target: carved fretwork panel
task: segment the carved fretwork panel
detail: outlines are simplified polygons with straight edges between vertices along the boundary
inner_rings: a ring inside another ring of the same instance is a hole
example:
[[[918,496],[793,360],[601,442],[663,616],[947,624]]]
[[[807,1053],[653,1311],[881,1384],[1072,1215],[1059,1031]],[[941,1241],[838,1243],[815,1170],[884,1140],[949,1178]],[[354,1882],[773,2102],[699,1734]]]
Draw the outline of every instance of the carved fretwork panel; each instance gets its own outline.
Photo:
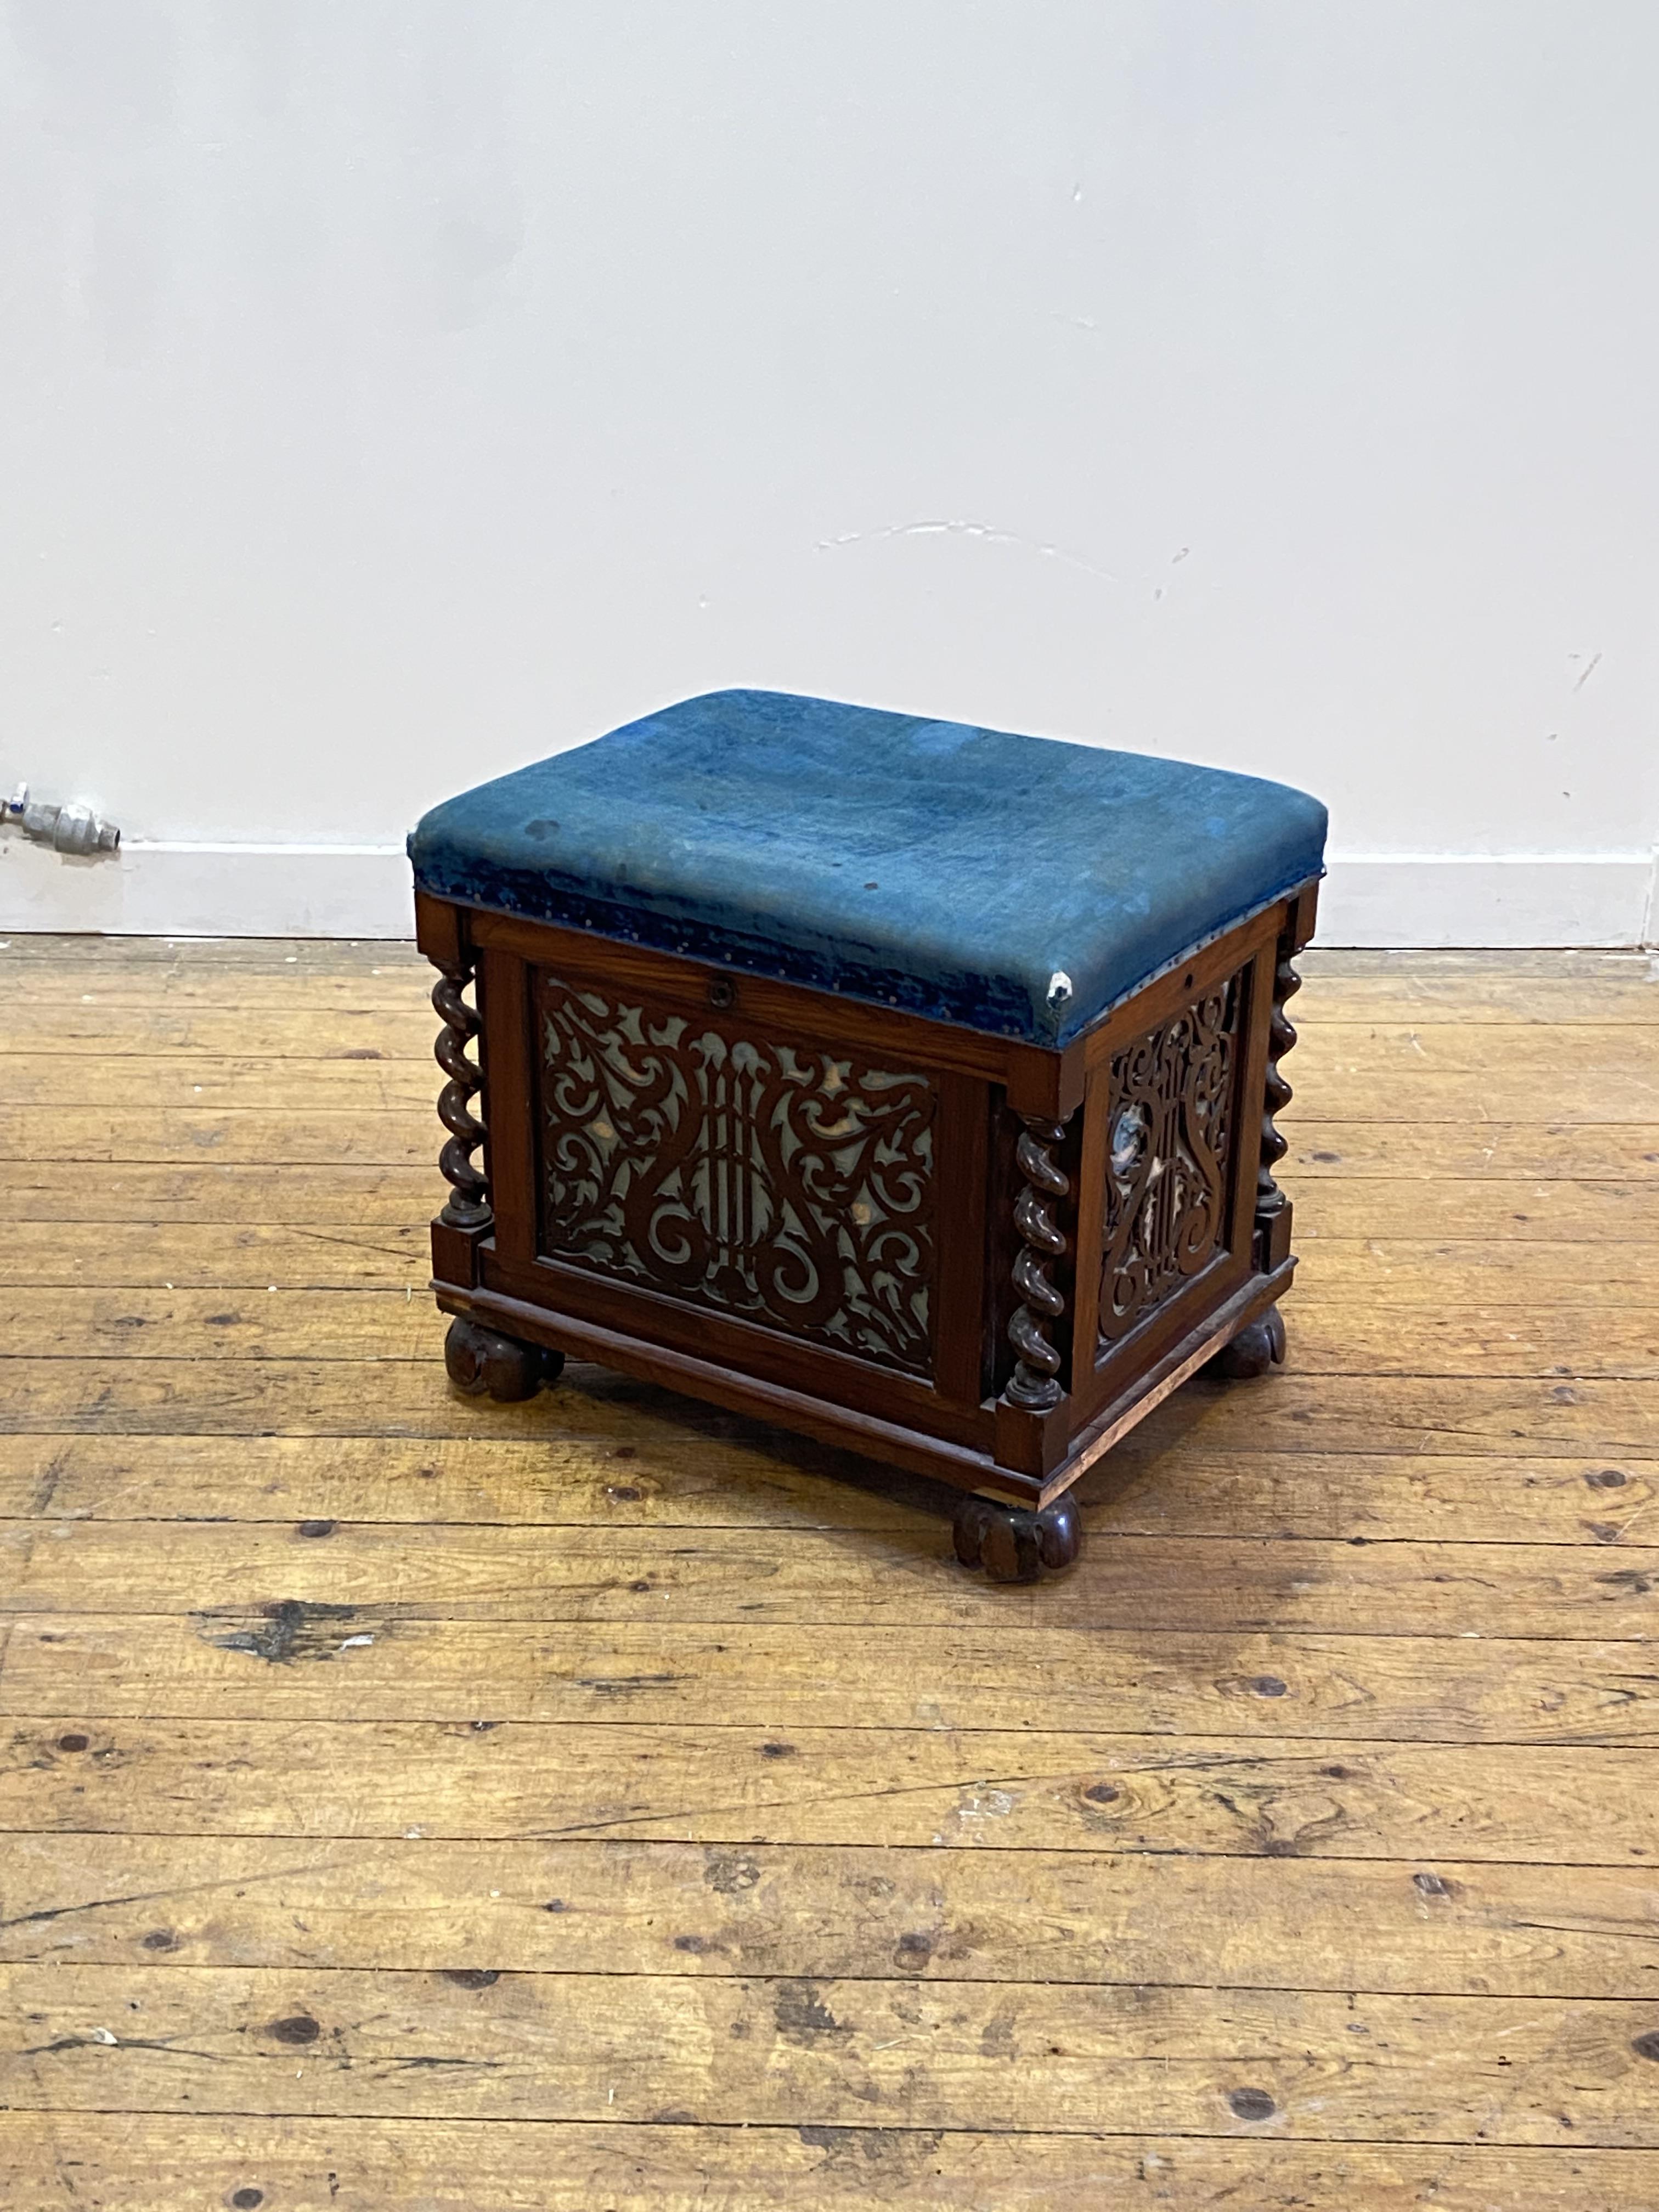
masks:
[[[932,1373],[930,1306],[934,1269],[934,1085],[925,1074],[878,1069],[851,1054],[746,1035],[733,1021],[630,1003],[609,990],[576,986],[543,970],[537,994],[543,1175],[541,1249],[546,1255],[921,1376]]]
[[[1214,1258],[1225,1225],[1245,973],[1243,969],[1165,1023],[1131,1042],[1112,1058],[1109,1073],[1103,1238],[1097,1329],[1101,1355],[1113,1349]]]

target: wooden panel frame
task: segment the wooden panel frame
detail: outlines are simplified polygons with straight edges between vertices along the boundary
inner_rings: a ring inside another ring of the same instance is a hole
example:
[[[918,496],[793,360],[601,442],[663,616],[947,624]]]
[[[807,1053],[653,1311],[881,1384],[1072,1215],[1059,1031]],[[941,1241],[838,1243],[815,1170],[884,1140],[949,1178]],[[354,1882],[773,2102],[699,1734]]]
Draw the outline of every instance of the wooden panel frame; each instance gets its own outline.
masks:
[[[1164,991],[1131,1000],[1122,1012],[1136,1015],[1133,1026],[1119,1019],[1109,1043],[1091,1057],[1084,1109],[1083,1163],[1078,1203],[1079,1243],[1071,1383],[1080,1423],[1088,1424],[1141,1370],[1156,1365],[1170,1346],[1184,1337],[1205,1311],[1229,1300],[1254,1269],[1254,1196],[1259,1149],[1250,1139],[1261,1124],[1268,1024],[1277,938],[1276,915],[1271,915],[1212,945],[1165,981]],[[1156,1028],[1234,974],[1241,977],[1232,1107],[1233,1141],[1228,1163],[1223,1219],[1214,1255],[1206,1267],[1103,1356],[1097,1349],[1098,1298],[1103,1251],[1111,1060],[1124,1043]]]
[[[527,943],[515,930],[513,946],[489,944],[479,960],[489,1109],[490,1176],[498,1206],[495,1246],[483,1253],[478,1281],[489,1291],[731,1366],[808,1396],[855,1401],[878,1417],[972,1447],[984,1444],[991,1421],[982,1405],[978,1350],[987,1131],[987,1087],[933,1051],[939,1025],[902,1016],[880,1023],[887,1040],[878,1048],[930,1079],[937,1096],[934,1177],[942,1199],[934,1225],[936,1264],[930,1302],[931,1381],[887,1366],[550,1255],[539,1249],[540,1133],[533,1123],[538,1086],[536,981],[544,972],[635,992],[652,1005],[693,1015],[710,1013],[710,981],[728,988],[732,979],[704,965],[675,959],[665,970],[647,961],[629,963],[625,980],[607,945],[562,932]],[[838,1049],[853,1042],[818,994],[799,994],[810,1005],[771,1006],[769,1022],[741,988],[719,1014],[787,1042],[805,1036]]]
[[[1053,1050],[617,939],[416,896],[418,942],[451,980],[477,975],[485,1173],[495,1218],[483,1228],[434,1223],[434,1289],[443,1309],[954,1483],[1032,1504],[1047,1503],[1290,1285],[1290,1209],[1265,1170],[1279,1156],[1270,1115],[1277,1078],[1269,1059],[1295,977],[1289,962],[1312,934],[1316,885],[1311,882],[1235,926],[1120,1002],[1065,1048]],[[538,1252],[536,970],[640,995],[672,1011],[741,1020],[763,1037],[862,1053],[927,1073],[938,1086],[935,1172],[939,1189],[931,1381]],[[1236,1121],[1221,1255],[1106,1355],[1095,1357],[1096,1310],[1103,1236],[1108,1067],[1122,1043],[1170,1018],[1196,994],[1243,969]],[[1065,1304],[1052,1325],[1062,1387],[1057,1405],[1034,1409],[1007,1396],[1019,1187],[1015,1139],[1033,1118],[1065,1132],[1052,1153],[1068,1181],[1054,1214],[1066,1248],[1045,1263]]]

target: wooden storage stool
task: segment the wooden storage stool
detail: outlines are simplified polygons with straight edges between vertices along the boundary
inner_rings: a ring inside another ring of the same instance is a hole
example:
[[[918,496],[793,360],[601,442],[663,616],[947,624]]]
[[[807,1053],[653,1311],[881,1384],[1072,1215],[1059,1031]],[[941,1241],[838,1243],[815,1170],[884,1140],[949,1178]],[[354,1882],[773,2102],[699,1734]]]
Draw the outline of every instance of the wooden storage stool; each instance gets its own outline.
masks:
[[[1311,934],[1327,817],[1317,801],[1281,785],[1181,763],[775,694],[734,690],[687,702],[451,800],[427,815],[411,837],[419,945],[437,967],[448,1201],[433,1227],[434,1291],[452,1322],[447,1364],[460,1388],[523,1398],[578,1355],[957,1485],[957,1553],[1001,1579],[1024,1579],[1076,1557],[1079,1524],[1067,1492],[1085,1468],[1206,1360],[1254,1374],[1284,1357],[1277,1302],[1291,1279],[1291,1207],[1273,1181],[1294,956]]]

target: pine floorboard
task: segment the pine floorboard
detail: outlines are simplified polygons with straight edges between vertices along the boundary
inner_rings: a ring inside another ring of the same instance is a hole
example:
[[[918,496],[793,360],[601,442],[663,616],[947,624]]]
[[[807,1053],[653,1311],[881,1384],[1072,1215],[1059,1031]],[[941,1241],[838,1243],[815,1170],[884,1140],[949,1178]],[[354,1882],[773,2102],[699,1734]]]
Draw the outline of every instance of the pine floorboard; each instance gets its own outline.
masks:
[[[1120,2203],[1214,2211],[1637,2212],[1659,2196],[1659,1674],[1646,1652],[1659,1591],[1659,963],[1647,954],[1310,954],[1285,1126],[1300,1255],[1285,1372],[1256,1385],[1189,1384],[1085,1480],[1083,1563],[1036,1590],[994,1590],[949,1560],[948,1499],[933,1486],[582,1366],[530,1407],[477,1406],[447,1391],[423,1228],[438,1193],[427,971],[408,945],[14,938],[0,951],[20,1038],[0,1070],[9,1224],[0,1244],[0,2205],[22,2212],[691,2212],[868,2206],[1060,2212]]]

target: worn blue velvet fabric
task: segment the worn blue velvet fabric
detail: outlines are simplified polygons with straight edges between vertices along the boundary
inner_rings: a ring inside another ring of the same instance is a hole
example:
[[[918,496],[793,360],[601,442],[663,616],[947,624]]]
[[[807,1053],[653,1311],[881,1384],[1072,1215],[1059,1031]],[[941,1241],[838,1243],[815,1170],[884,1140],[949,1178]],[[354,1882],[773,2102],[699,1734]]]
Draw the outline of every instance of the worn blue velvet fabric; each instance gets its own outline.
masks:
[[[1255,778],[1174,762],[782,694],[732,690],[691,699],[459,796],[427,813],[408,842],[417,885],[442,898],[580,928],[1049,1046],[1060,1043],[1164,967],[1322,870],[1327,810],[1302,792]]]

